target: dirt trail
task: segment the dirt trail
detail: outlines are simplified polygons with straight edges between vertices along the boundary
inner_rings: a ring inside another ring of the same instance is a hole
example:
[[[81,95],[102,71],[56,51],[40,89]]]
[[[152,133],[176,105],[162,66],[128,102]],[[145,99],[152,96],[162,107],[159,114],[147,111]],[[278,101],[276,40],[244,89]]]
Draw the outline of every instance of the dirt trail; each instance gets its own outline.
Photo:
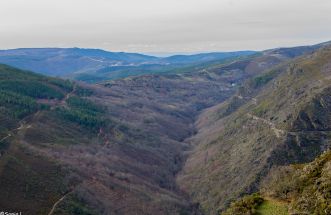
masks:
[[[13,129],[9,131],[8,130],[8,135],[1,139],[0,142],[1,142],[12,136],[13,136],[12,132],[17,131],[28,128],[32,127],[31,126],[30,124],[26,124],[25,120],[29,117],[31,116],[29,116],[24,118],[18,122],[19,126],[19,127]],[[40,112],[41,111],[36,111],[38,112],[34,113],[34,116],[39,114]]]
[[[55,210],[58,205],[59,204],[70,194],[74,191],[71,191],[62,196],[59,200],[54,203],[52,207],[50,213],[49,211],[48,215],[52,215],[53,214]]]
[[[62,100],[60,103],[62,106],[65,105],[66,101],[73,95],[76,90],[76,85],[74,85],[72,91],[70,93],[66,94],[66,95]]]
[[[18,127],[8,131],[8,135],[0,139],[0,143],[10,137],[14,136],[13,132],[14,133],[15,131],[19,131],[30,128],[33,126],[31,124],[34,119],[40,115],[41,111],[39,110],[33,114],[26,117],[25,117],[18,122]],[[48,215],[52,215],[54,212],[57,206],[70,194],[75,190],[70,190],[72,191],[68,192],[64,195],[57,201],[54,203]],[[67,100],[72,96],[76,89],[76,85],[74,85],[73,90],[65,96],[62,100],[59,105],[56,105],[52,107],[50,108],[53,109],[57,106],[64,106]],[[26,122],[29,121],[26,119],[30,119],[30,123]]]
[[[27,123],[26,120],[27,118],[31,117],[31,115],[28,116],[22,119],[18,122],[19,126],[19,127],[16,128],[9,131],[8,130],[8,135],[4,137],[0,140],[0,143],[10,137],[13,136],[12,132],[21,130],[31,128],[32,126],[32,125]],[[75,91],[76,89],[76,84],[75,86],[74,84],[73,89],[70,93],[66,94],[66,95],[60,103],[61,106],[64,106],[67,99],[68,100],[70,98]],[[32,115],[32,118],[32,119],[38,116],[41,112],[40,110],[38,111]],[[58,105],[56,105],[52,107],[51,106],[51,110],[55,108]]]
[[[57,201],[54,203],[49,213],[48,214],[48,215],[52,215],[57,207],[68,195],[72,194],[79,185],[71,189],[71,191],[69,191],[65,194]],[[80,184],[81,185],[85,184],[86,186],[91,185],[97,183],[97,182],[93,177],[93,179],[85,181]]]
[[[52,104],[50,109],[53,110],[57,107],[61,106],[64,107],[66,106],[66,101],[75,93],[77,85],[76,87],[76,85],[75,83],[71,92],[67,93],[63,99],[56,102],[57,103]]]
[[[274,132],[276,136],[277,137],[279,138],[283,136],[287,133],[287,131],[280,129],[276,128],[275,124],[269,120],[267,120],[263,118],[257,116],[250,113],[247,114],[247,115],[255,120],[260,121],[261,121],[266,124],[269,125]]]
[[[0,140],[0,142],[1,142],[12,136],[10,133],[9,134]]]

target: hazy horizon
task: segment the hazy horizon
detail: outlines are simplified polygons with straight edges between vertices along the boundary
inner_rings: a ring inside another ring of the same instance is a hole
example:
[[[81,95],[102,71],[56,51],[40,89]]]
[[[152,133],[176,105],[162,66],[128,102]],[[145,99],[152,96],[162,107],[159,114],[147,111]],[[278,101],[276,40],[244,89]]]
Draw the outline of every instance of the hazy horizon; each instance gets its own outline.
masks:
[[[126,53],[135,53],[153,56],[158,57],[167,57],[177,55],[191,55],[207,53],[225,52],[229,52],[250,51],[262,51],[270,49],[284,48],[288,48],[295,47],[295,46],[278,46],[276,47],[271,47],[264,49],[257,50],[250,49],[252,50],[217,50],[211,51],[205,50],[193,52],[144,52],[140,52],[138,51],[136,52],[130,51]],[[67,49],[73,48],[88,49],[97,49],[106,51],[111,52],[126,52],[120,50],[116,51],[95,47],[73,47],[67,46],[69,47],[18,47],[2,49],[0,46],[0,51],[8,50],[21,49],[39,49],[37,48],[44,49],[48,49],[57,48],[62,49],[60,48]],[[325,41],[320,41],[315,43],[309,44],[298,44],[297,46],[306,46],[315,45],[326,42],[331,42],[331,40],[327,40]]]
[[[56,1],[46,0],[3,0],[0,10],[0,18],[7,21],[0,24],[0,49],[8,49],[30,47],[34,48],[53,47],[64,47],[96,48],[111,51],[116,51],[169,55],[180,53],[191,53],[249,50],[261,50],[273,48],[315,44],[330,40],[331,30],[329,26],[331,19],[329,12],[331,8],[331,1],[325,0],[268,0],[264,1],[254,0],[184,0],[180,1],[174,0],[163,1],[159,0],[142,0],[138,2],[130,0],[60,0]]]

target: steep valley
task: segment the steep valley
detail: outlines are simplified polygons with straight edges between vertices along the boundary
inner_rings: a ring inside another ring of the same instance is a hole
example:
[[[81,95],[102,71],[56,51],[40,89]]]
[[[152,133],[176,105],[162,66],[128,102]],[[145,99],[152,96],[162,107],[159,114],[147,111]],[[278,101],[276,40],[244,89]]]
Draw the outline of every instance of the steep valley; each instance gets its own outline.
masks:
[[[179,74],[147,75],[114,80],[94,85],[51,78],[1,65],[0,70],[0,141],[1,146],[0,169],[0,207],[9,211],[22,211],[27,214],[51,214],[55,215],[88,214],[218,214],[228,207],[231,202],[239,197],[259,190],[261,182],[273,167],[311,161],[329,147],[330,95],[329,91],[330,81],[331,50],[330,46],[314,46],[272,50],[219,65],[213,65],[196,71]]]
[[[329,127],[330,101],[330,66],[331,58],[330,45],[316,51],[272,68],[268,71],[255,77],[247,82],[230,100],[206,110],[197,121],[198,133],[189,140],[197,146],[189,157],[178,179],[182,189],[189,193],[196,201],[201,203],[203,210],[206,214],[215,214],[224,210],[231,202],[244,194],[258,191],[261,181],[273,167],[311,161],[317,156],[330,147],[330,131]]]

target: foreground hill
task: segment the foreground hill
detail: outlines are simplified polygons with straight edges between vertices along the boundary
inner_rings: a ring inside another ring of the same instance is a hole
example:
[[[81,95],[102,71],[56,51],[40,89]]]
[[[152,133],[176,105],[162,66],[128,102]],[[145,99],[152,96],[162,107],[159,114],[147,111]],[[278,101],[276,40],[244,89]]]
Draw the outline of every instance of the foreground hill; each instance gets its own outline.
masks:
[[[331,151],[326,151],[312,162],[307,164],[305,164],[275,167],[263,181],[260,191],[261,194],[255,194],[243,197],[243,198],[231,204],[230,208],[222,215],[245,215],[249,214],[254,215],[270,215],[274,214],[283,215],[308,214],[331,214],[331,200],[330,196],[331,182],[331,172],[330,168],[331,164]]]
[[[266,176],[272,167],[296,163],[308,162],[312,160],[330,146],[330,108],[331,46],[325,46],[315,51],[279,65],[268,70],[250,80],[230,99],[205,111],[197,120],[198,134],[189,140],[197,147],[191,152],[183,170],[178,179],[180,186],[191,195],[194,200],[200,203],[204,211],[208,214],[214,214],[225,209],[231,201],[246,193],[251,193],[258,190],[262,179]]]
[[[134,53],[116,52],[112,52],[96,49],[64,48],[21,48],[23,49],[0,50],[0,63],[7,64],[19,68],[34,71],[46,75],[63,77],[80,80],[88,82],[97,82],[136,75],[166,72],[174,69],[195,65],[201,63],[227,59],[250,55],[256,53],[252,51],[213,53],[200,54],[194,55],[180,55],[169,57],[161,58]]]

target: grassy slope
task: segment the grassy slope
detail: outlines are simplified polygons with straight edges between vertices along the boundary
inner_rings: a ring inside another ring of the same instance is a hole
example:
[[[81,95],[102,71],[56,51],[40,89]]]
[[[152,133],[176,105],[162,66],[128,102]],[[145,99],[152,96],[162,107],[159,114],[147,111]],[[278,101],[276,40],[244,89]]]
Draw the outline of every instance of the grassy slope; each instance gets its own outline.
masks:
[[[256,193],[254,194],[245,196],[242,198],[232,203],[230,207],[223,213],[220,214],[224,215],[288,215],[288,207],[286,202],[276,200],[271,198],[265,199],[260,196],[261,195]]]
[[[236,99],[214,107],[202,114],[197,124],[200,129],[199,133],[192,140],[194,144],[199,144],[196,150],[190,156],[179,179],[183,188],[190,193],[193,198],[200,202],[207,213],[214,213],[225,208],[231,198],[236,198],[243,193],[248,193],[256,190],[260,180],[269,170],[271,166],[286,164],[293,162],[305,162],[313,159],[326,147],[329,136],[329,89],[331,71],[330,68],[331,50],[329,46],[312,54],[298,59],[292,62],[277,67],[259,77],[255,78],[247,84],[247,88],[239,92]],[[321,113],[326,117],[322,118]]]
[[[281,202],[279,202],[271,200],[265,200],[262,204],[257,207],[256,213],[259,215],[288,215],[288,210],[287,205]]]

